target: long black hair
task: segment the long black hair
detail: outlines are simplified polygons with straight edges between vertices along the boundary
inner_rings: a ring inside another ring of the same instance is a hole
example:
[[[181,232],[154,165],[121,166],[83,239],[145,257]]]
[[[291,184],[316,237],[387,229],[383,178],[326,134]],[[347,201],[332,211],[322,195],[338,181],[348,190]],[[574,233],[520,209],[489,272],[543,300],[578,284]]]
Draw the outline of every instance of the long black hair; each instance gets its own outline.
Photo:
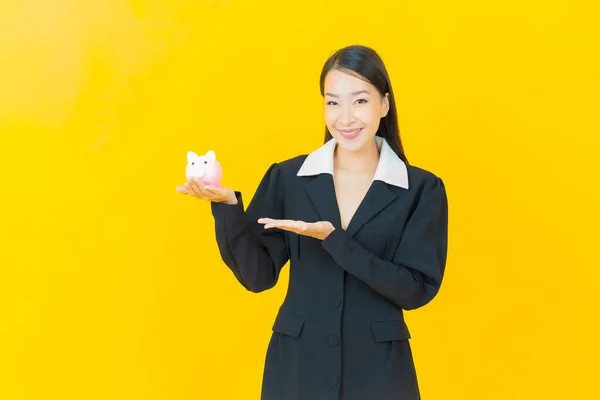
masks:
[[[360,45],[352,45],[338,50],[328,58],[323,67],[320,78],[320,93],[324,97],[324,87],[325,79],[329,71],[335,69],[344,72],[350,73],[374,85],[382,97],[389,92],[389,109],[387,114],[382,120],[376,135],[385,139],[397,155],[402,160],[408,165],[408,161],[401,142],[395,99],[390,80],[387,70],[381,58],[376,51],[371,48]],[[325,125],[325,135],[324,142],[328,141],[333,137]]]

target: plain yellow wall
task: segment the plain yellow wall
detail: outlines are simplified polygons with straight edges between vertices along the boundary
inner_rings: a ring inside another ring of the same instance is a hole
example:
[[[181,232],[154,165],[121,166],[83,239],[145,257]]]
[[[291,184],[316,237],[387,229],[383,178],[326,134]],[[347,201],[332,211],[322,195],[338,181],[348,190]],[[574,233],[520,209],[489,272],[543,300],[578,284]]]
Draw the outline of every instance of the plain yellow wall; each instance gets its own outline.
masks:
[[[598,195],[600,52],[598,1],[422,1],[193,1],[109,0],[89,2],[2,0],[0,12],[0,399],[45,399],[258,399],[263,362],[272,320],[287,288],[287,268],[277,288],[257,296],[244,290],[219,258],[208,204],[177,194],[174,188],[184,182],[185,152],[215,150],[225,169],[224,183],[242,191],[247,202],[270,163],[311,151],[322,144],[323,121],[318,82],[321,66],[334,50],[354,42],[375,47],[386,61],[397,97],[402,136],[410,162],[444,178],[450,202],[450,245],[446,279],[440,294],[427,308],[407,313],[424,400],[598,399],[600,261]]]

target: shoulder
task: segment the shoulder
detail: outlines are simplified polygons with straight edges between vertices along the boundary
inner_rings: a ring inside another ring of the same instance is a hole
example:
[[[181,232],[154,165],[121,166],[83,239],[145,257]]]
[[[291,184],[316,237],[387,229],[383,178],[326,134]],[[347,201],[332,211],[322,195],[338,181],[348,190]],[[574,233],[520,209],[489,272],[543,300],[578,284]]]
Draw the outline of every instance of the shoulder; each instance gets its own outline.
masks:
[[[295,177],[308,155],[309,154],[303,154],[291,158],[282,160],[275,162],[271,165],[269,169],[277,171],[278,174],[281,174],[282,177],[287,178]]]
[[[280,169],[285,172],[290,172],[297,173],[300,168],[308,156],[308,154],[301,154],[303,155],[298,155],[294,157],[280,161],[277,163]]]
[[[407,165],[410,189],[418,193],[435,191],[440,191],[445,192],[445,185],[441,177],[432,171],[413,165]]]
[[[266,170],[259,184],[258,190],[265,189],[284,193],[285,187],[294,186],[297,178],[296,174],[299,170],[303,162],[308,155],[300,155],[292,158],[272,162]]]
[[[425,169],[421,167],[413,165],[407,165],[407,169],[409,177],[412,181],[416,183],[429,182],[434,181],[438,179],[441,179],[437,174],[430,170]]]

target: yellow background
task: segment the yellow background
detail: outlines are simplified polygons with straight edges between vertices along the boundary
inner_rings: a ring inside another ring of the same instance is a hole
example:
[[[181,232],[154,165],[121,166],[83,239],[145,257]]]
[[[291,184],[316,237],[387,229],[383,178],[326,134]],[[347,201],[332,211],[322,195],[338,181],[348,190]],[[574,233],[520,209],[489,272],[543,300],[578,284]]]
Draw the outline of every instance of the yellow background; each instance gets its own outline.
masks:
[[[323,121],[318,79],[323,62],[336,49],[355,42],[375,47],[386,61],[397,97],[402,136],[410,162],[444,178],[450,202],[450,246],[446,280],[438,298],[427,307],[407,314],[424,399],[598,399],[600,259],[598,197],[600,50],[598,1],[394,1],[143,1],[2,0],[0,4],[0,399],[258,399],[264,356],[272,321],[287,286],[287,267],[277,288],[257,296],[243,290],[219,258],[208,204],[177,194],[174,188],[184,182],[185,152],[215,150],[225,169],[224,183],[242,191],[247,202],[270,163],[313,150],[322,144]]]

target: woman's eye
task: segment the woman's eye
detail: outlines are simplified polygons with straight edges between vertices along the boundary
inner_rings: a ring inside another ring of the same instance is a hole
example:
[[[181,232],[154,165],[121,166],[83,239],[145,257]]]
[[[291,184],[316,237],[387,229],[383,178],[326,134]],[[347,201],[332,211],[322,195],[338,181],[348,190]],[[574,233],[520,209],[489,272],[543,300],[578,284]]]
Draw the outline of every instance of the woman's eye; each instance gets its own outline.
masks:
[[[367,103],[367,100],[365,99],[360,99],[356,101],[358,102],[356,103],[362,104]],[[327,105],[337,105],[337,103],[333,101],[329,101],[328,103],[327,101]]]

